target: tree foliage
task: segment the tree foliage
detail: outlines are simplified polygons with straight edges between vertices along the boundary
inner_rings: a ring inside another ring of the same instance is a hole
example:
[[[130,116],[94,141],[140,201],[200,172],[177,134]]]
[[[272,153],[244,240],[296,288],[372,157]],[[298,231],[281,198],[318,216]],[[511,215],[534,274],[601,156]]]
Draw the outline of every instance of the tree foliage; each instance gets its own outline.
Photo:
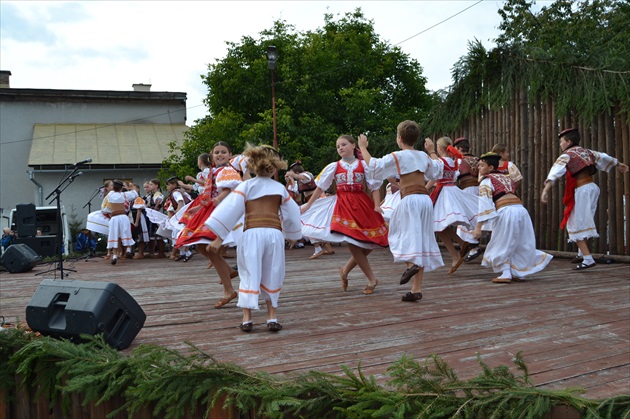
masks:
[[[499,12],[503,20],[499,27],[502,31],[494,48],[488,50],[477,40],[470,42],[468,54],[460,59],[453,69],[453,84],[442,102],[427,120],[431,133],[448,132],[456,128],[467,118],[485,108],[498,108],[506,105],[519,90],[526,92],[530,101],[551,99],[555,102],[558,117],[574,112],[583,119],[591,119],[602,112],[609,113],[615,105],[623,112],[630,111],[630,30],[630,3],[611,0],[576,1],[558,0],[536,13],[532,11],[533,0],[508,0]]]
[[[400,121],[407,119],[419,120],[426,114],[434,100],[425,87],[426,82],[419,63],[411,59],[398,48],[382,41],[374,31],[373,25],[359,9],[335,19],[331,14],[324,15],[324,26],[313,31],[300,32],[284,21],[276,21],[271,29],[262,31],[259,38],[243,37],[239,43],[228,42],[227,56],[208,66],[208,72],[202,78],[209,91],[205,101],[210,114],[190,129],[184,145],[167,160],[167,170],[177,172],[194,170],[197,154],[208,151],[214,142],[224,140],[231,145],[235,154],[240,152],[247,142],[272,144],[273,136],[271,75],[265,54],[267,46],[276,45],[279,57],[275,73],[275,90],[277,114],[277,137],[280,150],[288,160],[301,159],[307,169],[316,172],[336,157],[334,144],[338,135],[370,131],[372,138],[385,137],[390,148],[394,146],[395,128]]]

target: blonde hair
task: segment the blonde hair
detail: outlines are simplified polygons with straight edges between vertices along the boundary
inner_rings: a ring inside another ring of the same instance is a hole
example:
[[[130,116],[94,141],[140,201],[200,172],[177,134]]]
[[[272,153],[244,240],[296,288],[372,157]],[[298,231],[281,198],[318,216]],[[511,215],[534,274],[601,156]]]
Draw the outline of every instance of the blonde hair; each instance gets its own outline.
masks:
[[[255,146],[249,143],[248,143],[243,154],[248,157],[246,166],[249,171],[259,177],[270,177],[274,174],[276,170],[286,170],[288,166],[287,162],[283,160],[277,150],[267,145]]]
[[[444,148],[445,150],[448,146],[452,146],[453,145],[453,141],[448,137],[445,136],[440,138],[437,141],[437,145]]]

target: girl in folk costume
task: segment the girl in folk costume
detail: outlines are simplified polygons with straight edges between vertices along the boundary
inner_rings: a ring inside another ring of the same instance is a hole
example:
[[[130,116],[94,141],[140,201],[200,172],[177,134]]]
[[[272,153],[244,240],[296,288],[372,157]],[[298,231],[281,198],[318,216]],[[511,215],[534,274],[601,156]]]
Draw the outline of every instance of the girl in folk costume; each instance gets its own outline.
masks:
[[[465,193],[455,185],[459,170],[459,160],[463,158],[462,154],[452,146],[452,140],[447,137],[441,137],[437,142],[437,154],[435,151],[433,141],[427,138],[425,142],[425,148],[430,156],[439,163],[438,181],[431,180],[427,185],[428,190],[433,184],[437,185],[431,194],[434,207],[434,230],[449,252],[452,258],[452,264],[448,274],[454,273],[463,261],[469,247],[468,243],[458,236],[454,227],[461,225],[468,230],[474,230],[476,223],[478,204],[478,197]],[[459,253],[455,248],[452,242],[457,242],[461,248]]]
[[[358,152],[355,139],[349,135],[341,135],[336,142],[336,147],[341,160],[326,166],[316,178],[317,187],[308,202],[301,207],[302,217],[302,235],[317,241],[336,243],[347,242],[352,256],[343,268],[339,269],[343,291],[347,290],[349,273],[357,264],[368,278],[368,284],[362,293],[372,295],[378,283],[367,258],[373,249],[388,246],[387,235],[388,231],[380,209],[380,191],[381,181],[373,179],[364,160],[358,158]],[[323,192],[329,189],[334,181],[336,185],[336,195],[326,198],[318,199]],[[372,192],[373,201],[365,192],[365,186]]]
[[[164,207],[170,220],[169,221],[171,228],[171,239],[174,245],[182,228],[182,227],[176,219],[176,214],[192,201],[190,195],[179,187],[179,179],[176,177],[171,177],[166,182],[166,187],[169,193],[169,195],[165,202]],[[170,258],[177,261],[184,259],[189,260],[191,255],[188,247],[184,247],[180,253],[179,249],[174,248],[171,254]]]
[[[114,266],[117,262],[117,256],[115,252],[118,247],[118,240],[120,239],[122,243],[126,248],[126,254],[127,258],[131,258],[132,252],[132,247],[135,243],[132,238],[131,225],[127,211],[130,206],[130,202],[134,201],[138,196],[137,192],[133,190],[124,192],[122,191],[124,183],[117,179],[113,181],[113,190],[107,196],[108,203],[106,208],[101,211],[110,215],[109,232],[107,249],[114,249],[114,253],[111,257],[111,262]]]
[[[453,145],[463,156],[459,161],[459,174],[457,180],[458,187],[467,193],[476,197],[479,196],[479,179],[478,166],[479,158],[470,153],[470,144],[467,138],[461,137],[454,140]],[[469,243],[470,250],[464,260],[464,262],[469,262],[477,258],[481,253],[479,246],[479,241],[472,236],[472,232],[458,225],[457,232],[458,236]]]
[[[231,279],[239,274],[225,261],[220,253],[209,252],[205,246],[216,239],[216,235],[208,227],[205,222],[213,211],[228,195],[234,189],[242,182],[240,174],[229,165],[231,154],[228,144],[220,140],[213,147],[211,152],[213,163],[210,167],[209,154],[200,154],[198,163],[202,173],[197,177],[203,179],[203,183],[198,183],[199,196],[189,205],[178,221],[185,226],[179,235],[175,247],[187,246],[195,244],[204,244],[201,246],[197,246],[197,250],[207,258],[208,258],[217,271],[224,289],[223,296],[214,307],[219,309],[236,298],[237,294],[232,285]]]
[[[520,200],[516,195],[516,186],[509,176],[498,171],[500,155],[490,152],[481,156],[479,164],[479,173],[481,177],[478,222],[473,234],[476,238],[480,238],[483,230],[491,230],[492,234],[483,257],[482,266],[490,267],[500,275],[492,280],[493,283],[508,283],[526,276],[543,270],[551,262],[552,256],[536,249],[534,230],[528,211],[524,208]]]
[[[285,239],[292,243],[301,237],[301,231],[299,207],[289,195],[284,186],[271,178],[280,169],[286,169],[287,164],[273,147],[265,146],[255,147],[248,145],[244,153],[248,158],[248,170],[257,176],[241,183],[212,213],[206,224],[218,237],[208,246],[212,252],[218,253],[224,241],[241,218],[245,217],[244,233],[240,238],[237,248],[238,271],[240,275],[240,282],[237,306],[243,308],[243,320],[239,328],[247,333],[253,329],[251,310],[259,308],[259,295],[264,298],[267,308],[267,329],[273,332],[281,330],[282,326],[277,319],[278,300],[285,276]]]
[[[496,170],[499,172],[508,175],[512,180],[515,184],[516,189],[517,193],[520,189],[520,185],[523,178],[519,169],[514,163],[510,161],[510,153],[508,147],[504,144],[497,144],[492,148],[491,152],[495,153],[499,155],[501,159],[499,168]]]
[[[204,189],[207,184],[210,177],[211,157],[209,153],[204,153],[199,155],[197,161],[198,167],[201,171],[197,173],[196,177],[188,176],[184,177],[186,181],[193,182],[192,185],[187,184],[181,181],[178,182],[180,187],[188,192],[194,192],[200,195],[203,193]]]
[[[420,128],[415,121],[403,121],[398,125],[396,142],[401,151],[391,153],[379,159],[371,157],[367,150],[368,140],[365,135],[359,135],[359,145],[370,171],[377,180],[397,176],[399,181],[401,201],[397,204],[392,213],[389,226],[389,245],[395,262],[405,262],[408,268],[402,275],[400,283],[404,284],[413,278],[411,291],[402,296],[402,301],[419,301],[422,297],[422,284],[424,271],[428,272],[444,265],[442,259],[440,250],[436,241],[433,229],[434,220],[432,203],[425,186],[425,176],[429,179],[436,179],[440,166],[425,153],[414,149],[420,134]]]
[[[587,239],[599,237],[594,220],[600,189],[593,181],[593,175],[598,169],[608,172],[615,166],[621,174],[628,172],[628,166],[605,153],[587,149],[579,146],[580,136],[577,128],[563,130],[559,135],[561,148],[563,152],[553,165],[545,182],[541,197],[541,202],[546,205],[548,201],[548,192],[556,181],[563,176],[566,176],[565,194],[563,201],[565,208],[561,228],[566,227],[570,242],[576,242],[583,260],[574,260],[574,264],[580,262],[574,269],[579,270],[590,268],[596,265],[588,247]]]
[[[164,196],[161,189],[159,179],[155,178],[148,181],[149,191],[145,199],[146,203],[146,208],[161,212],[164,204]],[[158,249],[158,254],[154,257],[159,258],[166,258],[164,250],[164,237],[157,235],[158,225],[148,221],[150,223],[148,226],[150,236],[149,245],[149,254],[151,258],[155,255],[156,245]]]

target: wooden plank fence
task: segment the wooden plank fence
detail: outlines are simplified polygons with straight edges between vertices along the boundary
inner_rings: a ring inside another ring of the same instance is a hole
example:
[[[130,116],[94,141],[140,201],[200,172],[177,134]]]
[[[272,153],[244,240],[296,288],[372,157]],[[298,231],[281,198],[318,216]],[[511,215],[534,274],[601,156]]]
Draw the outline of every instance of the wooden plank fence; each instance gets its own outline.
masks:
[[[520,91],[508,106],[497,109],[484,108],[476,115],[472,115],[451,135],[453,139],[463,136],[470,140],[472,154],[479,155],[490,151],[495,144],[505,144],[509,148],[511,159],[519,168],[523,176],[521,184],[521,197],[532,218],[539,249],[576,252],[575,244],[567,242],[568,234],[559,228],[563,209],[564,179],[558,182],[550,192],[550,201],[548,205],[541,205],[540,197],[547,173],[561,152],[557,135],[561,130],[571,127],[579,127],[582,146],[612,155],[626,164],[630,163],[630,127],[627,114],[616,107],[611,107],[609,114],[602,114],[593,121],[586,121],[574,115],[567,115],[559,119],[556,115],[556,108],[553,100],[529,100],[526,92]],[[630,225],[626,222],[630,217],[630,178],[613,169],[608,173],[598,171],[594,178],[601,190],[596,220],[600,238],[589,244],[593,253],[617,255],[630,255],[628,240],[630,236]]]

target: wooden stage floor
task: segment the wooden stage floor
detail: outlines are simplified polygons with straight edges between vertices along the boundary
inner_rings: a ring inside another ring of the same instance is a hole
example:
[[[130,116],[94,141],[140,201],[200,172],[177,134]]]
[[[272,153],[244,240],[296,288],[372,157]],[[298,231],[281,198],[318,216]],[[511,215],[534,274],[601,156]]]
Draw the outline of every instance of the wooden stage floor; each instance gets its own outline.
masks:
[[[287,275],[281,296],[278,316],[285,329],[276,334],[266,331],[264,310],[254,313],[255,330],[248,334],[238,330],[242,315],[234,301],[220,310],[212,307],[222,294],[216,271],[207,269],[205,259],[197,253],[187,264],[166,259],[120,260],[115,267],[102,258],[63,263],[65,268],[77,268],[67,279],[116,282],[131,294],[147,314],[147,321],[127,352],[140,344],[156,344],[187,352],[187,341],[223,362],[232,362],[248,369],[288,374],[312,369],[339,374],[343,364],[355,369],[360,361],[364,373],[378,377],[405,353],[421,361],[433,352],[445,359],[461,378],[471,378],[481,371],[476,359],[478,352],[489,366],[510,365],[515,354],[521,350],[535,385],[546,388],[582,387],[590,399],[630,393],[630,264],[615,263],[580,272],[573,271],[568,259],[555,258],[544,272],[531,276],[523,283],[492,284],[493,272],[480,266],[480,259],[464,265],[452,276],[443,268],[425,275],[423,300],[415,303],[401,302],[400,298],[410,287],[397,284],[405,265],[393,263],[389,250],[374,251],[369,258],[380,283],[373,295],[366,296],[361,293],[367,282],[358,267],[351,273],[348,292],[342,292],[338,270],[349,257],[348,248],[335,246],[336,254],[309,261],[313,246],[287,251]],[[0,273],[0,315],[12,322],[24,320],[26,307],[40,282],[54,274],[34,276],[50,267],[42,264],[29,272],[17,274]],[[445,263],[450,265],[450,258],[445,255]],[[237,259],[228,259],[228,263],[235,264]]]

